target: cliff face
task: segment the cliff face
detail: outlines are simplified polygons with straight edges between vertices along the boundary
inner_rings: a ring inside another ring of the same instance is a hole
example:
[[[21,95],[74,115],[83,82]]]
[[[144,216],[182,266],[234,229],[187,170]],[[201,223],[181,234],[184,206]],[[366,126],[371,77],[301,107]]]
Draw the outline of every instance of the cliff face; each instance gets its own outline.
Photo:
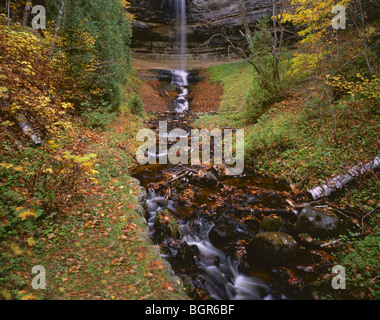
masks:
[[[245,42],[239,31],[244,29],[242,25],[242,18],[237,0],[187,0],[187,38],[188,44],[187,57],[190,65],[204,63],[208,61],[233,60],[236,56],[226,40],[218,35],[223,29],[234,43]],[[177,59],[178,50],[176,42],[176,26],[173,5],[176,0],[131,0],[130,12],[135,15],[134,30],[132,49],[135,58],[146,61],[172,62]],[[272,0],[245,0],[244,4],[247,20],[251,25],[264,14],[271,15]]]

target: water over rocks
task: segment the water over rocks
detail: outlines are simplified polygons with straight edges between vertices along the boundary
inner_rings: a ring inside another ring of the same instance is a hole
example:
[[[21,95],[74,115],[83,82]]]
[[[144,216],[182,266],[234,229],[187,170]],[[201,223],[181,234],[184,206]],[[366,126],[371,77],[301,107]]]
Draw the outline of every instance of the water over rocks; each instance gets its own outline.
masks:
[[[181,278],[191,298],[204,299],[258,299],[311,298],[306,281],[312,281],[330,266],[331,257],[328,248],[322,250],[321,244],[326,242],[338,232],[339,219],[319,210],[315,213],[308,205],[294,206],[289,199],[307,203],[309,195],[295,194],[287,184],[257,174],[247,167],[242,175],[228,177],[224,165],[215,165],[211,164],[154,164],[137,166],[134,175],[145,189],[140,196],[141,206],[146,201],[145,205],[150,235],[154,243],[160,246],[162,256],[169,261],[177,276]],[[169,111],[163,112],[155,111],[151,119],[146,122],[146,126],[156,132],[156,136],[160,137],[160,121],[166,121],[168,133],[177,128],[189,133],[193,129],[192,124],[199,115],[192,112],[192,105],[190,100],[188,110],[182,113],[174,110],[176,95],[164,90],[163,94],[171,97],[167,102]],[[173,84],[170,79],[173,75],[172,71],[155,73],[163,76],[162,82],[165,87]],[[190,74],[186,82],[178,78],[180,84],[185,84],[191,97],[194,78]],[[323,228],[318,224],[312,225],[310,220],[327,223]],[[324,242],[315,238],[323,235]],[[183,92],[181,87],[175,94]],[[305,214],[311,210],[314,214]],[[191,141],[190,134],[186,138]],[[167,148],[172,147],[169,142]]]

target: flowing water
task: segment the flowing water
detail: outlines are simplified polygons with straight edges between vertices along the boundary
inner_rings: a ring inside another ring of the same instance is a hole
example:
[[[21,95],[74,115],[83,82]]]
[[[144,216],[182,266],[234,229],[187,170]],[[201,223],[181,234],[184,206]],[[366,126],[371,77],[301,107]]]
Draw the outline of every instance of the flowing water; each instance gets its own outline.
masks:
[[[194,298],[223,300],[238,299],[288,299],[288,292],[284,292],[282,284],[275,280],[271,279],[270,272],[259,268],[243,268],[241,261],[231,247],[236,247],[240,240],[249,240],[258,228],[249,226],[250,218],[244,222],[245,217],[254,217],[259,212],[289,214],[283,193],[289,190],[287,186],[281,184],[253,173],[247,170],[241,176],[224,176],[216,186],[198,185],[191,181],[191,174],[174,184],[167,183],[172,179],[177,177],[187,170],[197,172],[205,166],[179,165],[161,164],[140,166],[135,171],[134,175],[147,190],[147,218],[151,239],[160,245],[163,257],[171,263],[174,271],[183,279],[191,284],[194,289],[190,296]],[[181,230],[181,236],[176,238],[157,239],[155,224],[157,214],[167,209],[177,220]],[[217,224],[220,217],[224,217],[237,229],[230,248],[216,247],[210,239],[210,230]],[[168,124],[168,133],[174,128],[180,128],[187,132],[191,130],[192,115],[191,111],[183,114],[177,112],[157,113],[155,119],[150,122],[151,128],[159,128],[158,121],[165,120]],[[171,135],[157,132],[157,136],[168,137]],[[296,296],[301,297],[303,293],[297,292]],[[165,156],[168,154],[159,154],[157,158]],[[192,196],[188,195],[186,191],[192,191]]]
[[[176,45],[178,49],[179,59],[179,67],[175,70],[171,70],[172,74],[172,83],[176,85],[177,89],[178,95],[174,102],[174,111],[178,113],[182,113],[188,111],[189,107],[189,104],[187,100],[188,90],[188,76],[186,59],[187,43],[187,33],[186,26],[187,28],[186,7],[186,0],[171,0],[176,22]]]

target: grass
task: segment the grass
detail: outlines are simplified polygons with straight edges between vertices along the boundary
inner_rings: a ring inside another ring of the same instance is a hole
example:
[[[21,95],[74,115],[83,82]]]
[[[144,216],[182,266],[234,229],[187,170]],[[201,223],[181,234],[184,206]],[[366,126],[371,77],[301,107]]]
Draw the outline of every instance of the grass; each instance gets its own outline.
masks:
[[[44,207],[45,200],[36,201],[36,195],[27,194],[23,188],[23,184],[14,180],[12,184],[13,196],[4,194],[7,173],[3,170],[1,217],[1,263],[0,288],[4,299],[107,299],[111,300],[142,299],[186,299],[179,281],[171,275],[165,262],[160,258],[158,248],[152,246],[148,235],[146,223],[136,209],[138,204],[136,198],[139,190],[128,173],[134,148],[134,135],[139,126],[139,121],[134,117],[122,116],[115,121],[109,130],[101,133],[83,127],[79,124],[70,132],[62,137],[58,143],[75,146],[74,142],[81,138],[86,143],[80,146],[82,152],[97,155],[93,168],[97,171],[93,180],[78,176],[79,189],[77,193],[72,192],[70,200],[50,210]],[[46,270],[46,290],[34,290],[31,285],[32,281],[31,270],[34,265],[42,265]],[[37,215],[21,220],[16,213],[15,205],[27,207],[32,205]],[[11,160],[15,165],[25,157],[25,150],[19,153],[10,155],[7,160]],[[20,194],[18,202],[10,201],[10,196],[16,197]],[[47,151],[41,150],[41,154]]]
[[[310,188],[320,183],[325,179],[333,175],[341,173],[345,168],[374,158],[377,154],[379,146],[374,141],[379,129],[379,116],[370,103],[343,100],[337,103],[335,107],[337,134],[337,141],[335,141],[333,130],[334,125],[329,108],[326,104],[322,104],[319,109],[312,106],[304,107],[307,101],[293,99],[276,105],[259,119],[258,123],[250,127],[246,143],[250,163],[263,173],[270,173],[289,182],[301,188]]]
[[[243,125],[243,121],[242,117],[243,111],[242,107],[245,99],[245,96],[249,89],[255,76],[253,68],[248,62],[235,62],[233,63],[223,64],[210,67],[206,70],[210,75],[209,80],[213,83],[220,83],[223,87],[223,96],[218,110],[218,114],[214,115],[205,115],[199,118],[195,123],[195,126],[209,128],[219,126],[223,127],[228,126],[240,127]]]

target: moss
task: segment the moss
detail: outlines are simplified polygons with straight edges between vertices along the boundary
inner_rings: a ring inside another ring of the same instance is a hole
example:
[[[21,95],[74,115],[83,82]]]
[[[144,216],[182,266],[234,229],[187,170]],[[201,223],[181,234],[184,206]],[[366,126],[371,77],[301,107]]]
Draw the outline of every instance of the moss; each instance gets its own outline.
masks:
[[[156,229],[155,236],[155,240],[159,242],[166,238],[180,238],[182,234],[181,233],[180,227],[178,223],[174,217],[169,211],[170,210],[166,209],[160,212],[157,212],[156,217],[154,223],[155,231]]]

